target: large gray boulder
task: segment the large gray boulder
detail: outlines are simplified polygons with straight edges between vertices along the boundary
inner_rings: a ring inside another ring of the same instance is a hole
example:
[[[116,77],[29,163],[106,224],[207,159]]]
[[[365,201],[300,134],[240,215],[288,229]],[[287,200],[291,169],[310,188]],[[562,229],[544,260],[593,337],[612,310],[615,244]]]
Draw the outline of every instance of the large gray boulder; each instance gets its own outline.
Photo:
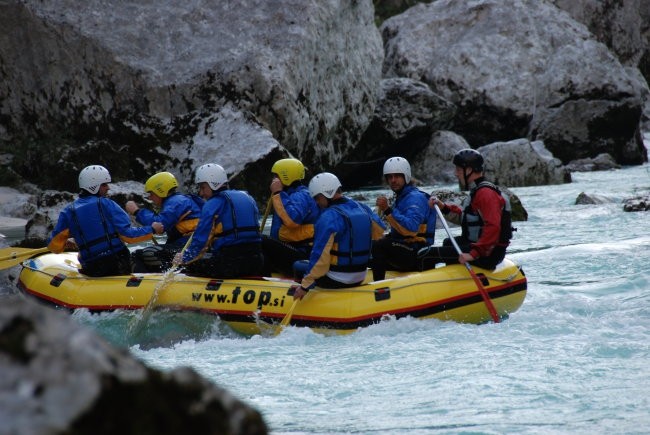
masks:
[[[650,0],[551,0],[556,6],[566,11],[577,21],[586,25],[590,32],[601,42],[607,45],[625,66],[644,67],[642,57],[650,55]],[[650,78],[650,68],[643,71],[645,77]]]
[[[453,156],[460,150],[470,148],[466,140],[461,136],[453,132],[445,130],[441,130],[436,132],[432,135],[428,145],[411,163],[413,176],[420,182],[424,184],[449,183],[457,183],[457,179],[455,175],[455,167],[452,163]]]
[[[532,140],[543,140],[549,150],[563,162],[608,152],[620,163],[639,164],[648,158],[637,131],[648,85],[640,81],[638,74],[630,74],[617,58],[582,25],[565,12],[544,0],[481,0],[471,1],[439,0],[429,4],[419,4],[399,15],[386,20],[380,29],[385,43],[384,73],[386,77],[407,77],[425,82],[436,93],[459,106],[453,130],[463,136],[473,147],[519,137],[527,137]]]
[[[341,161],[355,144],[372,118],[381,75],[382,51],[381,38],[374,24],[372,1],[248,0],[234,3],[215,0],[136,2],[127,1],[9,0],[0,3],[0,26],[4,30],[0,43],[0,139],[5,143],[30,143],[37,158],[28,165],[23,160],[14,165],[23,177],[41,179],[57,189],[74,190],[77,172],[88,163],[106,164],[117,179],[144,180],[155,171],[172,168],[181,179],[207,160],[222,163],[233,177],[245,169],[258,174],[260,169],[251,165],[278,149],[273,158],[291,153],[312,166],[331,166]]]
[[[603,153],[593,158],[580,159],[575,160],[566,165],[567,169],[573,172],[602,171],[603,170],[617,169],[621,167],[621,165],[617,164],[609,154]]]
[[[630,73],[634,74],[635,69],[641,74],[646,83],[650,83],[650,0],[551,0],[555,5],[566,11],[577,21],[586,25],[589,30],[598,40],[606,45],[617,57],[623,65],[630,67]],[[642,130],[646,131],[650,130],[650,99],[647,98],[642,119]]]
[[[497,184],[514,187],[559,184],[566,183],[571,181],[570,171],[546,149],[542,141],[531,142],[524,138],[506,142],[498,142],[483,146],[477,149],[483,156],[485,160],[485,171],[488,178]]]
[[[392,78],[381,81],[379,96],[372,121],[353,151],[348,155],[350,156],[333,170],[347,187],[355,186],[369,180],[381,183],[383,165],[386,159],[393,156],[402,156],[410,160],[427,146],[433,133],[438,130],[448,128],[456,112],[456,107],[448,101],[436,94],[423,82],[406,78]]]
[[[124,350],[113,347],[89,330],[75,323],[64,314],[15,297],[2,297],[0,308],[0,410],[1,432],[7,434],[91,433],[95,434],[140,433],[175,434],[185,433],[218,434],[267,434],[267,429],[260,413],[200,376],[190,368],[177,368],[166,373],[148,368]]]

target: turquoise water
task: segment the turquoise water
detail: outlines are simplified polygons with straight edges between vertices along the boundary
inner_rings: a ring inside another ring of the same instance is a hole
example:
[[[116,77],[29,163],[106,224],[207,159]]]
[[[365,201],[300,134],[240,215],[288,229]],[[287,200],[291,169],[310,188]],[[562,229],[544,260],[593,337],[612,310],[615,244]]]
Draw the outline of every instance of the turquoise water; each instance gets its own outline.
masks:
[[[646,434],[650,428],[650,212],[623,213],[621,199],[650,191],[650,167],[644,166],[612,171],[573,174],[573,184],[512,189],[520,198],[529,214],[529,222],[519,222],[509,256],[524,267],[529,281],[528,297],[521,308],[501,324],[465,325],[431,320],[393,319],[346,336],[322,336],[305,329],[289,328],[275,338],[237,336],[217,320],[203,316],[154,313],[131,352],[149,364],[164,370],[187,364],[262,412],[273,434],[496,434],[509,433],[532,434],[563,433]],[[134,313],[115,313],[94,317],[82,311],[73,316],[119,345],[134,342],[123,334]],[[597,205],[573,205],[580,191],[612,198],[612,203]]]

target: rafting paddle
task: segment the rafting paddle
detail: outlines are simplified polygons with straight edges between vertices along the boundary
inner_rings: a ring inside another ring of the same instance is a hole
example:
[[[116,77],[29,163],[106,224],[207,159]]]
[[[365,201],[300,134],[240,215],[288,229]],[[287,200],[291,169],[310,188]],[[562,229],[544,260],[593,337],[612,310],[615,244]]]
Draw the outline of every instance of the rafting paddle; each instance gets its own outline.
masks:
[[[498,315],[495,307],[487,292],[483,286],[480,280],[468,262],[463,264],[465,265],[476,285],[490,315],[495,323],[499,323],[500,319]],[[442,213],[437,204],[434,204],[434,208],[444,227],[450,240],[459,256],[463,253],[462,252],[455,239],[452,235],[449,227]]]
[[[157,283],[147,304],[144,306],[140,317],[134,317],[136,323],[130,323],[127,329],[128,335],[133,335],[140,331],[141,327],[147,322],[153,310],[162,291],[174,281],[174,277],[180,266],[180,264],[173,264],[168,270],[163,273],[161,280]],[[186,243],[180,252],[181,258],[184,253],[192,241],[193,233],[188,239]]]
[[[294,300],[289,310],[280,323],[278,328],[276,330],[274,335],[278,335],[285,327],[289,325],[293,312],[298,303],[299,299],[294,299]]]
[[[9,248],[4,248],[0,249],[0,271],[17,265],[25,260],[41,253],[48,252],[49,248],[45,247],[36,249],[13,247]]]

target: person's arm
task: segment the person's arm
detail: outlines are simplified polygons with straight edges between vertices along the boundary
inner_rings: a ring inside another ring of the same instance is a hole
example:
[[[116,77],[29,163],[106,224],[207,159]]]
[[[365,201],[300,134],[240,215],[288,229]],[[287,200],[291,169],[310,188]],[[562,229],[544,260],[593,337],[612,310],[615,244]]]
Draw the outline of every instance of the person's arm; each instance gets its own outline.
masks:
[[[443,202],[433,195],[429,198],[428,203],[430,208],[434,208],[434,205],[438,205],[446,220],[460,226],[460,221],[462,213],[462,209],[457,205],[453,203],[445,203]]]
[[[151,210],[142,208],[137,210],[134,215],[138,223],[145,226],[149,226],[155,222],[160,222],[166,229],[173,228],[184,214],[191,210],[190,199],[180,195],[173,195],[164,200],[160,212],[157,214]]]
[[[121,240],[125,243],[137,243],[149,240],[153,237],[153,229],[151,226],[143,227],[135,227],[131,226],[131,222],[128,214],[116,203],[112,200],[107,198],[101,198],[101,205],[109,216],[106,217],[111,221]]]
[[[306,289],[313,287],[315,280],[323,276],[329,271],[330,263],[331,251],[336,233],[339,231],[338,224],[345,225],[336,212],[330,209],[326,209],[317,222],[315,226],[314,243],[310,255],[308,268],[301,282],[301,286]]]
[[[282,221],[284,225],[290,228],[295,228],[304,223],[307,218],[308,214],[312,212],[313,207],[309,202],[314,200],[309,195],[307,190],[302,190],[289,194],[286,190],[273,195],[273,206],[276,213]]]
[[[408,195],[402,199],[399,207],[393,207],[392,212],[387,215],[387,219],[392,228],[404,237],[413,237],[417,236],[421,224],[423,224],[428,213],[427,199],[418,191],[411,191]]]
[[[325,275],[329,271],[331,259],[330,251],[331,251],[334,241],[335,233],[332,233],[322,248],[315,256],[313,249],[310,258],[310,266],[307,272],[301,282],[301,287],[306,290],[310,289],[314,284],[317,279]]]
[[[219,218],[224,201],[220,198],[214,198],[204,204],[196,229],[195,228],[190,245],[185,250],[182,257],[182,262],[185,263],[195,260],[202,252],[210,249],[208,245],[214,224]]]

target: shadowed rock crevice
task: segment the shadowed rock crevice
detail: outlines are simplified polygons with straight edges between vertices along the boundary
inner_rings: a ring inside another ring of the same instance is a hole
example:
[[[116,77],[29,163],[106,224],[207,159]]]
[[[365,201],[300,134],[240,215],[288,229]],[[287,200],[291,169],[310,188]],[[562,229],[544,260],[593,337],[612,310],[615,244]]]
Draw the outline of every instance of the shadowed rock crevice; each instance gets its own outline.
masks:
[[[20,316],[16,316],[0,330],[0,351],[11,358],[23,363],[28,363],[32,356],[32,352],[29,351],[25,342],[30,333],[34,333],[34,327],[32,322],[28,319]]]

